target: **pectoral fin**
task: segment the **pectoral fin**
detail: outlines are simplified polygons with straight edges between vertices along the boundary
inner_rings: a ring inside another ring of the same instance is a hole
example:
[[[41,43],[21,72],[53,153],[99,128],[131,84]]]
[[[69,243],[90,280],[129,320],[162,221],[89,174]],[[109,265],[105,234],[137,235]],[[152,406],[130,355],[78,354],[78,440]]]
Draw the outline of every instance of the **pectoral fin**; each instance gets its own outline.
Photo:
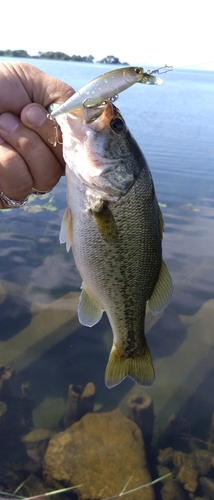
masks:
[[[164,309],[165,309],[171,300],[173,290],[173,286],[171,277],[164,261],[162,260],[161,268],[158,279],[152,294],[148,302],[149,307],[154,316],[156,315]]]
[[[59,238],[61,244],[64,243],[66,243],[66,249],[68,253],[70,249],[72,244],[72,217],[70,209],[67,207],[64,214],[61,224],[61,226]]]
[[[91,294],[87,291],[85,289],[83,284],[82,286],[82,290],[79,301],[78,310],[78,317],[81,324],[85,326],[91,327],[100,321],[101,318],[103,313],[103,309],[101,307]]]
[[[92,212],[98,229],[100,234],[105,241],[109,244],[113,244],[116,240],[118,235],[118,231],[116,223],[112,213],[108,206],[104,203],[100,211],[94,211]]]

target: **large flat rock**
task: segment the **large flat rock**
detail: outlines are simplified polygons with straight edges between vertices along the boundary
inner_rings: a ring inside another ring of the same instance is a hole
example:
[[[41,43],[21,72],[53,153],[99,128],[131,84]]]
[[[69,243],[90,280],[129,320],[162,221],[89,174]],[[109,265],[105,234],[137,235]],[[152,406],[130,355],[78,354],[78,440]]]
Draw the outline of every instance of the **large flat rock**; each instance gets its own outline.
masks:
[[[77,491],[79,500],[95,500],[112,496],[120,493],[130,479],[127,490],[141,486],[152,481],[147,466],[143,439],[140,430],[136,424],[123,415],[121,410],[117,409],[110,412],[102,413],[88,413],[80,420],[64,431],[53,436],[49,443],[44,459],[44,476],[49,483],[56,487],[63,485],[71,486],[82,485]],[[133,500],[154,500],[153,488],[150,486],[131,494],[129,498]]]

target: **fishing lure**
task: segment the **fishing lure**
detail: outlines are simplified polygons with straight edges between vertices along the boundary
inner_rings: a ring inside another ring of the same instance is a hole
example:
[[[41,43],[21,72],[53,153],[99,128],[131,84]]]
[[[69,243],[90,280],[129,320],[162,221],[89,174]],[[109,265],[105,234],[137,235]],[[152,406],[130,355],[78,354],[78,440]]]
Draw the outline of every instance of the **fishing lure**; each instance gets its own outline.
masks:
[[[85,85],[77,92],[70,97],[67,101],[51,112],[50,118],[55,118],[61,114],[73,112],[84,107],[89,107],[99,105],[103,102],[116,96],[120,93],[136,83],[141,83],[151,85],[162,84],[162,79],[154,76],[150,73],[145,73],[143,68],[139,67],[127,67],[125,68],[121,68],[108,72],[97,77]]]

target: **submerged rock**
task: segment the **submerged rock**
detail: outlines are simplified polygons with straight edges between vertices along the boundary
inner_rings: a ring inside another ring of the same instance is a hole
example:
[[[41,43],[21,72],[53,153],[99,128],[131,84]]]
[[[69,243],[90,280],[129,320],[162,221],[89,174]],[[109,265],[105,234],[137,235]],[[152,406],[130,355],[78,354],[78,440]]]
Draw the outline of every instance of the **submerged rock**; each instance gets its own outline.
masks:
[[[66,430],[53,436],[49,443],[44,459],[43,473],[47,482],[57,488],[64,484],[68,486],[83,485],[77,490],[78,498],[82,500],[105,498],[120,493],[130,478],[127,490],[149,483],[151,479],[147,466],[144,444],[140,430],[136,424],[123,415],[121,410],[117,409],[110,412],[102,413],[88,413]],[[132,500],[154,500],[153,488],[150,486],[132,494]]]
[[[185,490],[191,493],[194,493],[198,485],[197,479],[198,475],[197,471],[187,464],[183,464],[177,476],[177,478],[183,486]]]
[[[158,460],[159,464],[164,466],[172,463],[173,458],[173,454],[174,452],[172,447],[169,447],[159,451]]]
[[[162,500],[175,500],[185,498],[196,498],[194,495],[198,488],[199,484],[200,484],[203,491],[207,498],[205,499],[214,500],[214,481],[211,479],[203,476],[211,473],[213,465],[213,455],[209,450],[199,449],[189,454],[176,450],[174,451],[172,447],[168,447],[163,450],[159,450],[158,461],[160,465],[158,466],[159,476],[167,472],[165,465],[169,465],[170,469],[174,466],[173,470],[174,478],[170,478],[167,482],[167,486],[161,489]]]
[[[206,497],[210,500],[214,500],[214,480],[210,478],[202,476],[199,480],[202,490]]]
[[[185,497],[183,492],[182,490],[176,481],[172,479],[169,479],[164,485],[161,490],[161,496],[162,500],[184,500]]]
[[[32,474],[31,473],[25,480],[19,488],[19,495],[26,498],[26,497],[30,497],[36,495],[43,495],[51,491],[50,487],[48,488],[44,483],[44,482],[39,479],[36,475]],[[11,496],[8,500],[12,500]],[[60,499],[59,498],[58,496],[56,500]],[[1,499],[4,500],[4,499],[5,498]],[[44,496],[43,499],[44,500]]]
[[[199,475],[206,475],[210,472],[212,465],[212,460],[213,456],[212,453],[207,450],[199,449],[192,453],[192,457],[194,461],[194,467],[197,471]]]
[[[174,465],[176,469],[180,469],[185,462],[186,464],[187,458],[188,460],[188,455],[185,453],[184,452],[175,450],[173,454],[173,465]]]
[[[34,464],[34,471],[38,470],[42,465],[43,459],[48,443],[50,439],[54,434],[54,432],[47,429],[35,429],[30,432],[24,436],[23,435],[22,441],[25,447],[27,455],[31,459]]]

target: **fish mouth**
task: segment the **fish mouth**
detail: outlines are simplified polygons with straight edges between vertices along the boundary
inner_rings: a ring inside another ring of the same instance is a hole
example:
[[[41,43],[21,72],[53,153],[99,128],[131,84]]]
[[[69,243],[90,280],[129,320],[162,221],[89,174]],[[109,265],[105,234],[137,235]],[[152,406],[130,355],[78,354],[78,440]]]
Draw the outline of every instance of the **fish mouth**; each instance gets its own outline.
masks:
[[[110,100],[106,100],[108,101],[104,101],[101,105],[83,107],[84,120],[90,127],[92,129],[97,132],[99,132],[105,129],[105,128],[111,121],[115,116],[115,111],[116,109]]]
[[[108,154],[108,146],[114,138],[115,133],[111,125],[112,121],[117,117],[123,120],[119,111],[109,99],[100,105],[84,107],[76,112],[67,114],[64,118],[59,117],[59,124],[64,121],[69,131],[68,138],[66,135],[66,146],[64,143],[64,156],[68,168],[75,174],[76,178],[80,180],[82,185],[94,190],[98,196],[111,201],[117,201],[120,196],[126,193],[129,188],[133,183],[133,177],[131,174],[131,182],[128,178],[128,185],[121,172],[123,169],[123,157],[119,147],[115,154]]]

